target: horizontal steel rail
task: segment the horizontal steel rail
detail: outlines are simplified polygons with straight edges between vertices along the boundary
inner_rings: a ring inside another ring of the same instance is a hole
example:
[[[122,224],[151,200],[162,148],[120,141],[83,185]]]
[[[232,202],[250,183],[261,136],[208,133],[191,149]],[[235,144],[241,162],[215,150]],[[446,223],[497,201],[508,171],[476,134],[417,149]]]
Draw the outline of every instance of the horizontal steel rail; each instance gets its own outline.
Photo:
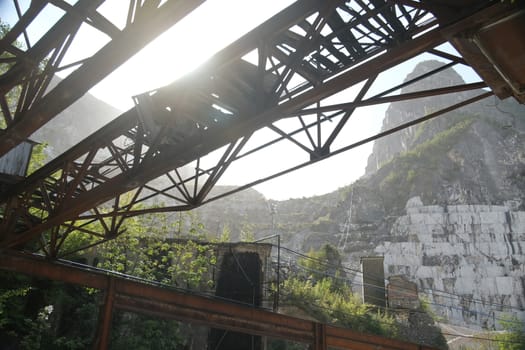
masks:
[[[322,345],[338,349],[371,350],[381,349],[390,350],[433,350],[434,348],[342,328],[289,316],[254,307],[169,289],[131,279],[121,275],[115,275],[73,266],[62,262],[53,262],[40,257],[2,250],[0,254],[0,269],[11,271],[98,289],[113,294],[110,296],[106,295],[106,300],[110,299],[114,308],[159,316],[221,329],[306,343],[316,345],[315,349],[327,349]]]

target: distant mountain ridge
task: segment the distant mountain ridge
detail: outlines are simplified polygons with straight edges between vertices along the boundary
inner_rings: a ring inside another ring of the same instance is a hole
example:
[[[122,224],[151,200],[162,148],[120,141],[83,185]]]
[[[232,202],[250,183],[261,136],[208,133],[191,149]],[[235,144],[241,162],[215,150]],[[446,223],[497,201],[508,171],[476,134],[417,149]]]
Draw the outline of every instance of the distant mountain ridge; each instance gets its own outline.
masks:
[[[88,93],[86,94],[34,133],[30,138],[36,142],[47,143],[46,152],[51,159],[64,152],[121,114],[122,111],[112,106]],[[61,79],[55,75],[50,84],[48,90],[60,83]]]

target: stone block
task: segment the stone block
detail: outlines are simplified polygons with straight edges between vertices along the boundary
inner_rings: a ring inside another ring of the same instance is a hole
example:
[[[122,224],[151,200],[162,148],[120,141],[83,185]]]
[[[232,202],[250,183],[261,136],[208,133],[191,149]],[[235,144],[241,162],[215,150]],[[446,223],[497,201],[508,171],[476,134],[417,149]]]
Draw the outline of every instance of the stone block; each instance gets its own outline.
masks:
[[[433,214],[442,214],[446,211],[445,210],[442,206],[434,205],[430,205],[432,206],[425,206],[418,209],[420,209],[420,213]]]
[[[409,217],[410,224],[413,225],[422,225],[426,224],[427,216],[426,214],[411,214]]]
[[[513,290],[513,283],[514,277],[509,277],[502,276],[498,277],[495,277],[495,279],[496,287],[500,294],[510,294]]]
[[[406,213],[407,215],[418,214],[420,213],[420,208],[418,207],[409,207],[411,208],[406,208]]]
[[[489,325],[493,322],[491,314],[491,304],[502,300],[518,308],[525,307],[525,297],[522,292],[525,280],[525,212],[509,211],[508,207],[488,205],[460,205],[447,207],[445,213],[438,213],[436,208],[419,207],[408,215],[397,220],[394,230],[407,231],[417,236],[419,242],[400,242],[390,244],[385,252],[385,262],[391,261],[396,263],[388,272],[411,272],[410,278],[417,281],[422,286],[430,286],[454,294],[464,295],[462,302],[470,308],[462,307],[460,300],[443,299],[440,303],[446,305],[435,312],[443,314],[455,322],[480,326]],[[485,305],[472,302],[473,298],[487,301]],[[525,312],[520,313],[525,319]],[[438,294],[434,294],[435,301]]]
[[[491,224],[502,223],[506,222],[505,216],[505,212],[488,212],[488,211],[483,213],[483,215],[479,215],[481,225],[482,224]]]

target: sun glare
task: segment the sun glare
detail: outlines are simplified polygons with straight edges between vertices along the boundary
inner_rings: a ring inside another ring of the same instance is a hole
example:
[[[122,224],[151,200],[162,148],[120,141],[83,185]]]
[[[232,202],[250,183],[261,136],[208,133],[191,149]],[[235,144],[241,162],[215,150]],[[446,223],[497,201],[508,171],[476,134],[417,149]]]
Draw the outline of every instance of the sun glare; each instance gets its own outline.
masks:
[[[249,0],[208,0],[186,17],[152,42],[94,88],[91,92],[96,96],[121,109],[129,109],[132,105],[132,96],[164,86],[172,82],[195,69],[211,56],[293,2],[292,0],[271,0],[265,1]]]

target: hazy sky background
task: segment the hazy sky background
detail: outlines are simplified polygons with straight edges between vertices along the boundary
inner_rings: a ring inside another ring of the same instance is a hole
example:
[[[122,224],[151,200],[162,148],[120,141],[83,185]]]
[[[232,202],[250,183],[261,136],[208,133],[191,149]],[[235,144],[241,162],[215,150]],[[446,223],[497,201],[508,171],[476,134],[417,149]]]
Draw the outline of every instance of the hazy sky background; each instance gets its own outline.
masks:
[[[93,95],[124,111],[133,106],[132,96],[166,85],[197,67],[212,55],[293,2],[289,0],[208,0],[191,14],[159,37],[91,90]],[[323,194],[352,183],[363,174],[367,159],[373,147],[371,143],[254,187],[268,198],[283,199]],[[271,172],[279,166],[288,166],[302,157],[306,160],[308,156],[303,152],[298,153],[297,147],[292,145],[274,150],[270,150],[254,161],[237,165],[226,173],[221,183],[229,185],[241,185],[252,179],[257,179],[263,171]],[[346,144],[379,132],[387,105],[358,109],[345,128]],[[108,42],[108,38],[86,25],[82,27],[64,60],[63,65],[90,56]],[[389,87],[401,82],[420,60],[433,57],[425,55],[397,67],[381,75],[376,82],[376,90],[386,81]],[[62,13],[49,4],[44,12],[29,29],[33,44]],[[128,1],[107,0],[98,11],[114,20],[117,25],[124,25]],[[15,15],[12,2],[0,0],[0,15],[4,21],[12,22]],[[348,102],[342,92],[337,98],[337,102]],[[27,8],[29,1],[22,1],[22,8]]]

